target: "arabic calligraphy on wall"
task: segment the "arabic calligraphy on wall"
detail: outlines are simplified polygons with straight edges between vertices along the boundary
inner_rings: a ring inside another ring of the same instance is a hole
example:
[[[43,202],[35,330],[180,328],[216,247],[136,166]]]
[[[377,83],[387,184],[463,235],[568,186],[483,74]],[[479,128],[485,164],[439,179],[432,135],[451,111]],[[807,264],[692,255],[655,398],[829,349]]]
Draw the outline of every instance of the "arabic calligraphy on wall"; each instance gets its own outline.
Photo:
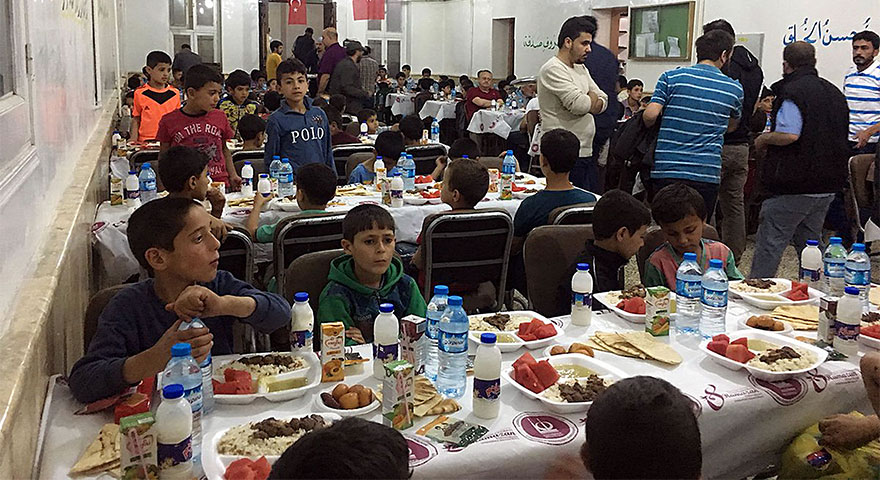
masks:
[[[800,24],[794,23],[788,27],[788,33],[784,35],[782,44],[786,46],[797,41],[804,41],[808,43],[824,46],[828,46],[835,42],[849,42],[859,31],[869,29],[871,17],[867,17],[857,30],[853,30],[848,33],[840,32],[836,35],[831,32],[830,20],[828,18],[813,21],[807,16]]]
[[[541,39],[535,38],[531,35],[526,35],[522,43],[523,47],[530,48],[552,51],[557,50],[557,40],[553,38],[548,36]]]

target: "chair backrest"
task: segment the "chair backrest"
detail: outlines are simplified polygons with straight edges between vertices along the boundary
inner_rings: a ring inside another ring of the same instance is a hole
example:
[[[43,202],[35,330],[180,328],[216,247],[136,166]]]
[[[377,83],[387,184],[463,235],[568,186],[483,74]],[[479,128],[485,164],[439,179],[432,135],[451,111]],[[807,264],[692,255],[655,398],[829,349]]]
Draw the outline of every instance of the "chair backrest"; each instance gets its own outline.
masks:
[[[96,332],[99,318],[105,308],[117,293],[128,286],[128,284],[123,284],[106,288],[99,291],[90,298],[85,314],[83,334],[84,344],[87,348]]]
[[[448,148],[442,144],[430,144],[428,145],[423,145],[411,146],[406,148],[406,153],[411,154],[415,163],[417,175],[427,175],[432,173],[436,165],[436,159],[440,156],[445,156],[448,152]]]
[[[357,137],[360,135],[360,123],[353,121],[352,122],[348,124],[345,128],[345,133],[346,133],[352,136]]]
[[[644,244],[639,250],[636,256],[640,275],[640,279],[644,280],[645,270],[645,263],[652,253],[661,245],[665,242],[662,231],[657,225],[649,229],[645,237]],[[720,241],[720,237],[716,229],[712,225],[705,224],[703,228],[703,238],[716,241]]]
[[[139,171],[142,164],[145,163],[150,162],[154,171],[158,172],[158,164],[159,150],[153,149],[144,149],[136,152],[129,156],[129,163],[132,170]]]
[[[268,173],[268,165],[266,165],[264,158],[264,152],[261,150],[253,150],[251,151],[237,151],[232,154],[232,158],[237,174],[241,175],[241,170],[245,161],[250,161],[254,170],[254,175],[256,179],[261,173]]]
[[[548,318],[568,314],[568,301],[563,301],[558,295],[560,285],[570,285],[569,269],[577,258],[580,252],[584,250],[586,241],[594,238],[592,227],[587,225],[546,225],[534,229],[528,234],[524,243],[523,252],[526,278],[528,287],[530,308]]]
[[[344,253],[342,249],[329,250],[307,253],[297,258],[288,266],[285,277],[287,280],[280,291],[285,298],[292,304],[294,303],[294,293],[299,292],[307,292],[309,296],[309,304],[313,311],[317,313],[320,295],[327,284],[332,261]],[[280,329],[272,334],[272,349],[289,349],[289,325]],[[314,322],[313,340],[315,351],[319,350],[321,329],[319,322]]]
[[[334,161],[337,173],[338,183],[340,185],[345,185],[348,179],[348,175],[346,175],[346,167],[348,159],[351,155],[358,153],[373,153],[374,151],[373,147],[369,145],[359,144],[350,144],[346,145],[340,145],[333,148]]]
[[[497,295],[494,307],[496,311],[502,306],[506,285],[509,256],[513,234],[513,224],[510,216],[504,209],[481,209],[432,214],[425,219],[423,225],[426,264],[423,291],[424,298],[429,298],[434,286],[438,284],[462,283],[477,284],[484,282],[492,282],[496,289]]]
[[[548,216],[548,223],[552,225],[591,225],[594,207],[596,202],[590,202],[565,206],[554,209]]]
[[[361,153],[356,153],[349,156],[346,165],[345,169],[346,175],[346,179],[350,178],[351,173],[357,166],[357,165],[373,159],[376,156],[372,153],[363,152]]]
[[[295,259],[307,253],[339,249],[342,236],[342,221],[346,215],[337,213],[311,215],[290,217],[279,222],[275,231],[273,243],[273,260],[277,283],[281,292],[285,290],[286,274],[287,268]]]
[[[502,168],[503,160],[502,158],[490,156],[481,156],[479,159],[479,163],[488,169],[495,169],[500,172]]]
[[[238,228],[229,231],[219,249],[219,257],[218,268],[229,272],[236,278],[249,284],[253,284],[254,256],[254,245],[248,234],[242,230]]]
[[[869,170],[875,159],[875,155],[871,154],[864,154],[851,157],[849,161],[849,171],[852,182],[853,190],[858,207],[863,208],[871,208],[871,203],[872,194],[867,185],[867,175]]]

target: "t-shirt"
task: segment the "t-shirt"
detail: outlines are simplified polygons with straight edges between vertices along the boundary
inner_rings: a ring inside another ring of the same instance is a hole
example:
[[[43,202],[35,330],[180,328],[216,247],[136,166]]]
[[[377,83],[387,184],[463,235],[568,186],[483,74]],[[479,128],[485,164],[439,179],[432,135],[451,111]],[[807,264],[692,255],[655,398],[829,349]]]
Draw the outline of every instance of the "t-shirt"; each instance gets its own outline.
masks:
[[[646,262],[644,277],[644,285],[648,287],[665,286],[673,290],[676,288],[676,273],[683,259],[668,242],[665,242],[651,254]],[[745,277],[737,268],[734,255],[725,244],[703,238],[701,242],[701,256],[699,262],[704,272],[709,266],[709,261],[713,259],[723,260],[725,266],[725,271],[730,281],[741,280]]]
[[[341,131],[331,136],[331,141],[333,146],[341,145],[346,144],[358,144],[362,143],[358,138],[353,136],[349,134],[344,131]]]
[[[855,142],[857,133],[870,127],[880,122],[880,61],[875,60],[870,66],[860,73],[854,64],[847,72],[844,79],[844,91],[850,111],[849,140]],[[876,143],[880,138],[880,131],[869,138],[869,143]]]
[[[349,177],[348,182],[350,184],[360,184],[373,183],[375,180],[376,174],[367,170],[363,163],[356,166],[352,171]]]
[[[135,91],[133,108],[131,115],[140,119],[137,139],[141,142],[156,139],[160,120],[166,114],[180,108],[180,92],[172,86],[167,86],[162,89],[155,89],[146,83]]]
[[[549,214],[558,207],[582,203],[596,202],[597,198],[593,193],[577,188],[573,188],[569,190],[543,190],[523,200],[514,217],[514,237],[525,237],[533,229],[543,225],[547,225]]]
[[[524,112],[528,113],[532,111],[538,111],[540,110],[539,101],[537,96],[536,96],[532,98],[528,101]]]
[[[255,101],[247,99],[240,105],[235,103],[231,97],[228,95],[219,101],[218,108],[224,112],[236,137],[240,137],[238,130],[238,121],[244,116],[250,114],[256,114],[259,108],[259,104]]]
[[[318,74],[332,74],[336,66],[342,59],[346,57],[345,49],[337,43],[335,43],[327,48],[320,61],[318,68]]]
[[[472,100],[476,98],[480,98],[494,101],[502,99],[501,93],[495,89],[491,89],[487,92],[483,92],[479,87],[473,87],[467,91],[466,103],[465,107],[468,120],[470,120],[476,111],[484,107],[477,106]]]
[[[795,103],[790,100],[785,100],[782,104],[777,114],[776,132],[792,134],[800,136],[802,131],[803,121],[802,115]]]
[[[213,181],[222,181],[228,184],[228,175],[224,150],[226,140],[231,139],[234,135],[226,116],[222,111],[216,109],[197,115],[186,114],[181,108],[161,118],[157,138],[160,142],[169,143],[173,146],[181,145],[195,148],[207,155],[210,160],[208,166],[208,173]]]
[[[651,173],[651,178],[679,179],[714,184],[720,183],[721,167],[721,151],[730,118],[737,118],[741,116],[743,101],[743,88],[739,82],[731,79],[714,66],[702,64],[665,71],[660,77],[651,98],[651,102],[664,106],[654,158],[654,166]]]
[[[276,78],[276,72],[278,65],[282,62],[282,58],[278,53],[273,52],[268,55],[266,62],[267,81]]]

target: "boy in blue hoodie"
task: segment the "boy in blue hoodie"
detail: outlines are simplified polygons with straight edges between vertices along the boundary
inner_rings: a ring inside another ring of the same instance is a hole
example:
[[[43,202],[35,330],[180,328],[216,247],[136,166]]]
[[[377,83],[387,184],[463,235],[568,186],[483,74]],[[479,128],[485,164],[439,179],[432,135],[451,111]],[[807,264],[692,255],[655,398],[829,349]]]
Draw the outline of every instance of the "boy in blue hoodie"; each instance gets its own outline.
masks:
[[[311,100],[306,97],[308,90],[308,81],[305,67],[299,60],[291,59],[280,63],[276,72],[280,90],[284,98],[279,108],[270,115],[266,129],[267,139],[265,147],[265,161],[268,166],[276,155],[289,159],[295,173],[303,165],[311,163],[323,163],[336,172],[332,150],[330,128],[327,116],[320,108],[314,107]]]
[[[381,303],[393,303],[395,315],[399,318],[409,315],[426,316],[426,303],[414,279],[405,274],[402,261],[394,255],[395,245],[395,224],[391,215],[382,206],[366,204],[358,206],[348,212],[343,222],[343,235],[342,246],[346,254],[332,261],[327,285],[320,296],[318,315],[319,323],[342,321],[346,327],[346,345],[373,343],[373,324]]]

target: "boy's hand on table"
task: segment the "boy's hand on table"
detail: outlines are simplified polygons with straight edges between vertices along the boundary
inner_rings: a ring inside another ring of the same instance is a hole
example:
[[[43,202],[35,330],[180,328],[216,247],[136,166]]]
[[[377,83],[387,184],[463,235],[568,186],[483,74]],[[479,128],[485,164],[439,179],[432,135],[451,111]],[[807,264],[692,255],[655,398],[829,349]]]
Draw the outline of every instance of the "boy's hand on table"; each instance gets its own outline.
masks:
[[[366,343],[360,330],[355,327],[351,327],[345,331],[345,336],[349,339],[359,344],[364,344]]]

